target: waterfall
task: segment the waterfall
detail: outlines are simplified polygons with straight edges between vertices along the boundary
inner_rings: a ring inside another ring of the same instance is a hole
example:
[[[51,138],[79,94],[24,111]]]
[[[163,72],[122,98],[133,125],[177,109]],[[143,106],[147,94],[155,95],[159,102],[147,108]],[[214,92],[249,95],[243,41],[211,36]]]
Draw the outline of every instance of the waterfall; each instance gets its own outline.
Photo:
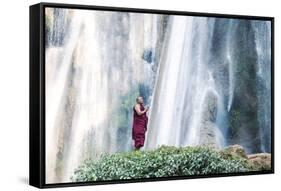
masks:
[[[221,148],[230,144],[239,144],[245,147],[246,152],[270,152],[270,130],[271,126],[270,99],[270,27],[269,23],[257,21],[248,21],[233,19],[229,19],[171,16],[169,25],[170,31],[164,44],[165,49],[161,56],[156,82],[153,94],[153,104],[150,112],[147,139],[145,149],[153,149],[163,145],[183,146],[190,145],[211,145],[217,148]],[[255,114],[258,118],[252,118]]]
[[[46,142],[46,165],[47,180],[56,180],[57,178],[54,172],[57,167],[57,156],[63,154],[61,149],[62,149],[65,139],[65,135],[67,130],[65,128],[69,122],[64,120],[64,112],[69,108],[64,108],[67,103],[66,97],[68,93],[67,89],[68,84],[67,80],[71,77],[69,73],[71,65],[72,56],[75,46],[76,41],[79,36],[79,28],[75,26],[77,18],[73,18],[71,34],[68,38],[67,42],[62,49],[62,47],[52,46],[55,42],[59,42],[59,39],[62,35],[56,32],[57,35],[53,35],[54,37],[50,41],[51,46],[46,49],[46,107]],[[65,20],[66,13],[61,14],[60,20]],[[61,31],[57,25],[53,25],[53,28]]]
[[[258,100],[259,104],[258,110],[259,130],[259,134],[261,142],[260,147],[262,152],[270,152],[271,148],[271,101],[267,98],[271,97],[271,66],[271,32],[270,34],[271,27],[270,22],[265,22],[261,24],[257,21],[252,23],[255,33],[255,37],[256,49],[258,58],[257,64],[258,68],[257,73]]]
[[[73,11],[59,10],[65,12],[56,20],[68,20],[64,17],[71,17],[68,31],[58,29],[57,25],[51,26],[51,35],[55,29],[64,32],[65,43],[57,44],[58,39],[48,37],[48,46],[46,50],[46,86],[47,90],[46,101],[46,149],[47,183],[59,182],[69,182],[75,168],[85,159],[91,157],[96,158],[105,153],[113,153],[117,151],[131,150],[131,140],[130,140],[132,119],[129,114],[139,91],[139,84],[152,88],[154,63],[148,63],[142,58],[143,50],[156,50],[157,24],[158,18],[154,15],[127,14],[97,11]],[[58,9],[48,10],[49,14],[58,15]],[[118,102],[126,96],[126,102]],[[58,34],[58,38],[63,36]],[[120,117],[125,118],[120,121]]]
[[[206,103],[215,104],[211,107],[215,108],[221,103],[221,97],[212,75],[212,70],[208,65],[209,60],[213,27],[214,27],[214,19],[176,16],[171,18],[170,26],[171,30],[167,40],[164,46],[166,48],[161,57],[157,80],[155,87],[153,105],[150,112],[147,143],[145,145],[147,149],[156,148],[161,145],[171,145],[178,146],[203,144],[213,142],[211,143],[219,147],[223,146],[224,140],[221,130],[215,125],[214,120],[209,114],[206,107]],[[209,126],[204,130],[216,138],[208,140],[207,134],[199,136],[205,126]],[[194,41],[199,44],[194,45]],[[205,124],[209,121],[211,123]]]
[[[144,149],[149,150],[157,148],[162,145],[182,146],[193,145],[206,145],[221,149],[230,144],[240,144],[250,153],[255,151],[270,152],[271,119],[270,80],[270,23],[259,21],[205,17],[177,16],[167,15],[85,10],[46,8],[46,176],[46,183],[70,182],[75,169],[87,158],[98,159],[102,154],[129,151],[133,150],[131,137],[132,129],[132,110],[137,96],[142,95],[150,106],[148,127]]]

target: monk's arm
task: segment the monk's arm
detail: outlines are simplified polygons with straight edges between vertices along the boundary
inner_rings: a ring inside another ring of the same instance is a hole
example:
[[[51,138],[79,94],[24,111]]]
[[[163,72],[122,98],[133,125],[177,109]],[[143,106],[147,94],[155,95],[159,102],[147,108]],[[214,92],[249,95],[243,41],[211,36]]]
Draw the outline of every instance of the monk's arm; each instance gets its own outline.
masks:
[[[146,109],[143,111],[140,110],[140,105],[137,104],[135,107],[135,109],[138,115],[142,115],[142,114],[146,113],[147,109]]]

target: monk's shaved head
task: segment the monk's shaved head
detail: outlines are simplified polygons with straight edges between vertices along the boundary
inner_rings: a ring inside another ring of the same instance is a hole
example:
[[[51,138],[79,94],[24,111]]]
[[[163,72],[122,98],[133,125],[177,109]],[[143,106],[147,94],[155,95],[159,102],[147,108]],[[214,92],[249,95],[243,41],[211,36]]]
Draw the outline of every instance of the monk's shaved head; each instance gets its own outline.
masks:
[[[142,96],[138,96],[136,99],[136,102],[139,103],[143,103],[143,97]]]

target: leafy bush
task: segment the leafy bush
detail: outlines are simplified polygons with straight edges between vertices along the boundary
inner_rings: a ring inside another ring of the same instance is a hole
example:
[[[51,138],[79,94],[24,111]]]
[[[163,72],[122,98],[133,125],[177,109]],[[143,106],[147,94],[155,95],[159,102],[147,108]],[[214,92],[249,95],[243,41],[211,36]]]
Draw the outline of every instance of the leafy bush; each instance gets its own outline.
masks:
[[[249,171],[248,170],[245,159],[239,158],[225,158],[218,152],[209,148],[203,147],[184,147],[178,148],[174,147],[163,146],[153,151],[137,151],[122,153],[118,153],[110,155],[108,154],[104,155],[98,160],[87,160],[80,166],[76,170],[72,178],[71,176],[72,181],[98,181],[103,180],[126,179],[146,178],[157,177],[177,176],[196,175],[224,173]]]

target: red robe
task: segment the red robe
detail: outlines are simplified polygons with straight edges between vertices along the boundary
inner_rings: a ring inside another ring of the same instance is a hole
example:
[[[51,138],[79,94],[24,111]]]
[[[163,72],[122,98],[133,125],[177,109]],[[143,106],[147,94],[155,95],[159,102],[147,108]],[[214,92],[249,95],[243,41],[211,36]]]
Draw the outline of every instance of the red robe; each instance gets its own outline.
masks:
[[[134,113],[133,117],[134,117],[133,121],[132,138],[134,140],[134,144],[135,148],[139,148],[143,146],[144,145],[145,137],[145,133],[147,129],[147,126],[148,118],[146,114],[146,111],[144,114],[140,115],[138,115],[134,107],[133,109]],[[140,106],[140,110],[143,111],[144,111],[145,108],[144,107],[141,103]]]

